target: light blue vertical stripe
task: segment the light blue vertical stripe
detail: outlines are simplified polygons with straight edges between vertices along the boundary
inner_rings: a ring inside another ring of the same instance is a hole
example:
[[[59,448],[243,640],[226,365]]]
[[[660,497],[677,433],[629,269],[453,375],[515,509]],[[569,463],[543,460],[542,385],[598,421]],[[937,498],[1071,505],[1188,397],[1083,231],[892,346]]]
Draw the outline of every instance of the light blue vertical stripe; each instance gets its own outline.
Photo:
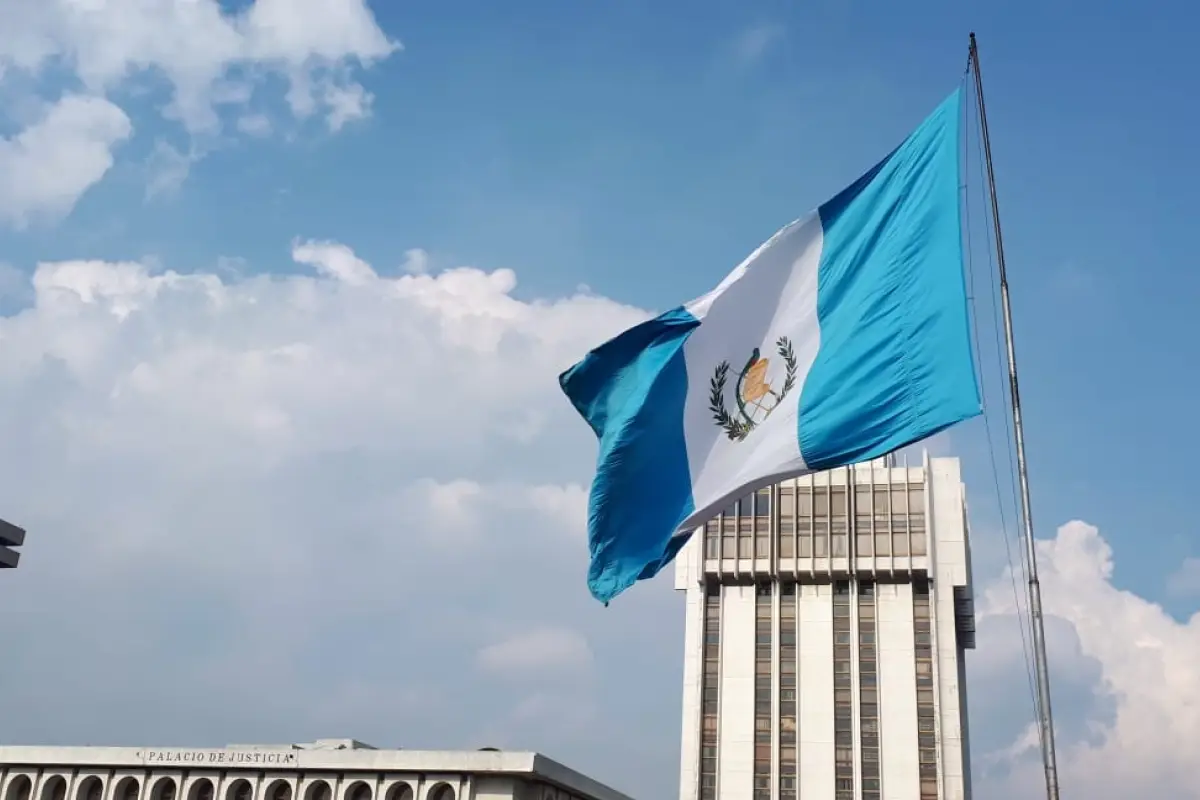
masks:
[[[959,131],[961,90],[951,95],[896,150],[855,183],[819,209],[824,241],[818,275],[818,316],[821,334],[820,349],[802,388],[798,428],[801,453],[809,467],[822,469],[881,456],[981,413],[970,340],[963,262],[959,193]]]
[[[562,389],[599,438],[597,471],[589,497],[589,548],[592,556],[587,583],[593,596],[605,603],[640,579],[650,578],[672,559],[687,538],[672,536],[679,524],[694,511],[691,476],[684,434],[683,413],[689,384],[682,346],[700,321],[681,306],[633,328],[597,348],[558,378]]]

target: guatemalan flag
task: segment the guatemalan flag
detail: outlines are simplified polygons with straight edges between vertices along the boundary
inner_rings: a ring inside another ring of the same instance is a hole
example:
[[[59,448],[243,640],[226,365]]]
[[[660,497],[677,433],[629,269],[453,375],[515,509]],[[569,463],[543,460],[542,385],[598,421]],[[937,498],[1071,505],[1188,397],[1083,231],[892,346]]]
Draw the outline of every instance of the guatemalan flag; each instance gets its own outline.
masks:
[[[972,357],[963,266],[959,195],[959,91],[945,100],[896,150],[832,200],[776,233],[707,294],[633,328],[604,343],[559,377],[562,389],[599,438],[598,466],[589,499],[590,591],[605,603],[640,579],[652,577],[673,559],[692,531],[739,497],[787,478],[882,456],[981,413]]]

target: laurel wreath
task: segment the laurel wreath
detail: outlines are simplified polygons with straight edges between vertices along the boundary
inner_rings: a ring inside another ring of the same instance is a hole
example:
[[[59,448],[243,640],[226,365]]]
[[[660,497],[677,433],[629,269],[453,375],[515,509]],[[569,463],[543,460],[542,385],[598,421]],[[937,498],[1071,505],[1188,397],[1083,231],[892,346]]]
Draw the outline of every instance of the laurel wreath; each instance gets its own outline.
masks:
[[[725,404],[724,395],[730,368],[728,361],[722,361],[716,368],[710,382],[710,410],[713,414],[713,419],[724,431],[731,441],[743,441],[758,424],[748,418],[736,419],[729,412]],[[786,337],[781,337],[776,342],[777,352],[784,362],[786,370],[784,383],[779,393],[776,405],[783,400],[795,385],[797,373],[797,361],[791,341]]]

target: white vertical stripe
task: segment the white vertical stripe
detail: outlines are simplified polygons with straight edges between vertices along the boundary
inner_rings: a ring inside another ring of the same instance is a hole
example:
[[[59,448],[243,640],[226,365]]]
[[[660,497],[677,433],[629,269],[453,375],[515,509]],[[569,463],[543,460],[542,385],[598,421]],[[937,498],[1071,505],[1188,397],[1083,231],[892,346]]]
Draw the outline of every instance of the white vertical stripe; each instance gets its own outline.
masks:
[[[882,796],[892,800],[919,800],[919,768],[916,744],[917,718],[914,630],[911,583],[879,584],[877,588],[877,640],[880,676]]]
[[[968,586],[970,576],[963,533],[964,495],[958,461],[954,459],[932,459],[927,484],[927,539],[935,564],[936,578],[931,589],[931,611],[934,629],[936,668],[936,698],[939,721],[939,751],[942,792],[945,800],[965,800],[967,789],[965,785],[965,754],[962,739],[962,718],[965,712],[961,702],[963,688],[959,683],[960,676],[953,590],[954,585]]]
[[[832,587],[827,584],[797,586],[800,595],[798,627],[799,633],[799,672],[797,680],[799,700],[798,718],[799,798],[831,798],[835,795],[834,762],[833,628]]]
[[[752,788],[754,740],[755,596],[754,586],[725,586],[722,591],[720,680],[719,697],[720,708],[718,797],[725,798],[749,797]]]
[[[768,485],[772,476],[783,477],[805,467],[798,440],[798,403],[806,377],[819,350],[820,330],[817,314],[818,276],[822,239],[820,216],[815,213],[783,229],[727,277],[715,291],[685,307],[703,320],[683,346],[689,385],[684,412],[684,428],[696,513],[685,525],[708,518],[732,497],[726,495],[735,490],[744,492],[747,484]],[[736,418],[739,414],[736,393],[737,380],[756,347],[769,366],[764,380],[777,392],[782,388],[786,375],[785,363],[777,351],[777,341],[783,334],[789,336],[796,359],[795,383],[781,403],[742,441],[732,441],[715,421],[710,405],[710,383],[719,364],[727,363],[729,368],[722,398],[727,411]]]

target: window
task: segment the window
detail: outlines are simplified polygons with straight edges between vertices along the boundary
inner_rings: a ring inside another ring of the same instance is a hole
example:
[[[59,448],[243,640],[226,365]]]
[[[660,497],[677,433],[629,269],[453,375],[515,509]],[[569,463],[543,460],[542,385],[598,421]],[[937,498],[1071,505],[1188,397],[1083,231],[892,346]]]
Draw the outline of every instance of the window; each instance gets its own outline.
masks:
[[[177,792],[177,788],[175,780],[171,778],[164,778],[155,783],[152,796],[156,800],[175,800]],[[291,800],[290,797],[285,800]]]
[[[810,487],[798,487],[796,491],[796,511],[797,519],[811,517],[813,512],[812,491]]]
[[[721,554],[721,542],[718,534],[710,531],[706,533],[705,540],[706,551],[705,552],[706,558],[710,559],[719,558]]]
[[[735,558],[737,555],[737,538],[735,533],[726,532],[722,539],[722,558]]]
[[[853,755],[853,697],[852,650],[848,643],[852,629],[850,616],[851,587],[848,581],[835,581],[832,588],[834,651],[834,729],[835,747],[834,772],[840,779],[839,784],[853,797],[854,760]],[[843,794],[839,790],[838,798]]]
[[[701,742],[701,796],[705,796],[705,786],[712,790],[708,796],[715,800],[718,716],[719,712],[719,656],[721,625],[720,584],[706,584],[704,636],[706,657],[702,669],[702,688],[701,695],[702,717]]]
[[[137,800],[140,793],[140,784],[135,778],[125,778],[117,785],[114,797],[118,800]]]
[[[755,797],[765,791],[766,800],[770,798],[770,777],[772,758],[770,740],[772,725],[772,647],[774,622],[773,589],[772,584],[765,583],[757,586],[755,595],[756,637],[755,667],[756,673],[754,703],[756,733],[765,734],[766,743],[755,744],[753,769]]]
[[[796,499],[794,491],[789,491],[787,487],[782,487],[779,498],[779,509],[781,521],[782,519],[794,520],[796,512]]]
[[[855,498],[856,514],[861,515],[870,515],[871,511],[871,498],[870,487],[865,485],[855,486]]]
[[[817,533],[813,540],[813,556],[823,558],[828,556],[828,538],[826,534],[822,533]]]
[[[455,800],[455,793],[449,784],[441,783],[433,788],[427,795],[428,800]]]
[[[813,516],[819,518],[827,518],[829,515],[829,496],[824,488],[814,487],[813,504]]]
[[[65,800],[67,792],[67,785],[64,778],[56,775],[51,777],[45,781],[41,793],[42,800]]]
[[[103,796],[103,785],[101,781],[98,777],[92,776],[83,780],[76,793],[77,800],[102,800]]]
[[[832,546],[831,555],[834,557],[847,557],[847,537],[844,535],[834,535],[832,538]]]
[[[226,792],[226,796],[227,800],[252,800],[253,796],[253,788],[249,781],[244,779],[239,779],[232,782]]]
[[[920,775],[935,778],[931,785],[922,779],[920,800],[936,800],[936,769],[937,757],[934,735],[935,723],[935,700],[932,685],[932,651],[929,627],[930,600],[927,581],[917,580],[913,587],[915,660],[918,740],[917,744]],[[914,552],[916,538],[914,533]]]
[[[207,779],[201,779],[194,784],[188,794],[190,800],[213,800],[215,793],[215,788],[211,780]],[[309,800],[315,800],[314,797]]]
[[[755,558],[768,558],[770,555],[770,540],[766,534],[757,534],[754,541],[755,547]]]
[[[832,516],[837,517],[843,517],[847,515],[846,500],[846,489],[843,487],[832,487],[830,491]]]

